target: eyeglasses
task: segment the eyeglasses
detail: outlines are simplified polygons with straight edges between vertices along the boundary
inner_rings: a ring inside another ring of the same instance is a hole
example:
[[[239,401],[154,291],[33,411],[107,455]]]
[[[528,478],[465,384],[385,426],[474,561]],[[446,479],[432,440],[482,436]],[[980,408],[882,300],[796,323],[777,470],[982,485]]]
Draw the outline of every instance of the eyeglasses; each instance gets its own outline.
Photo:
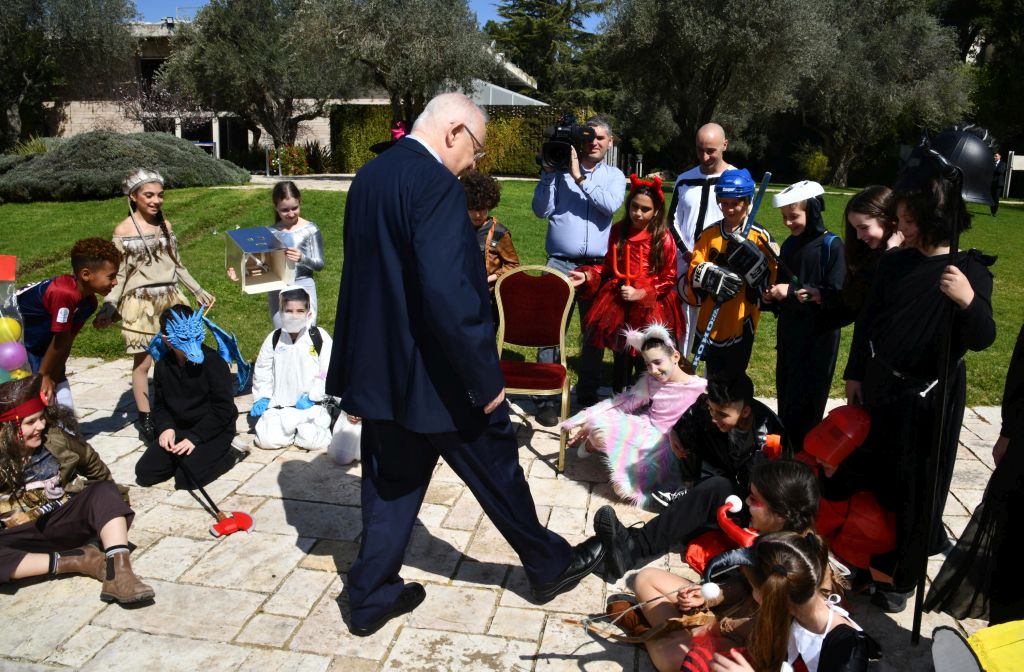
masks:
[[[486,151],[483,150],[483,144],[479,142],[479,141],[472,132],[467,125],[463,125],[464,130],[467,132],[473,144],[474,151],[473,160],[476,161],[480,161],[486,155]]]

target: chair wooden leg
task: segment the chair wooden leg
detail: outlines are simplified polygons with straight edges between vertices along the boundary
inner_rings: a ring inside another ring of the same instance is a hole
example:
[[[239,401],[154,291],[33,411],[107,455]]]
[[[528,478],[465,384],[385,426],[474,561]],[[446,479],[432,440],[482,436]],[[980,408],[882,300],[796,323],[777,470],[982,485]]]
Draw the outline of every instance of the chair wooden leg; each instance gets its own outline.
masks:
[[[565,464],[565,457],[568,431],[560,428],[559,437],[559,458],[557,471],[556,475],[564,472]],[[568,381],[563,387],[562,394],[560,419],[562,423],[568,418],[569,404],[569,390]]]

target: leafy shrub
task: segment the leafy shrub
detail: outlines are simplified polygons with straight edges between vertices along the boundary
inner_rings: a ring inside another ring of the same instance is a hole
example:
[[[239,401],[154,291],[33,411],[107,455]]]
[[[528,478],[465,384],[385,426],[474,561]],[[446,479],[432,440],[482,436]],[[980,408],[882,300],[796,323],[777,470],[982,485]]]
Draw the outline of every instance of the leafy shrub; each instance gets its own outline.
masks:
[[[802,141],[794,152],[793,157],[797,164],[803,179],[807,179],[823,183],[828,177],[831,171],[828,159],[820,147],[806,141]]]
[[[303,147],[310,172],[318,174],[335,172],[333,156],[330,147],[321,145],[319,141],[314,140],[305,142]]]
[[[279,148],[274,151],[271,158],[272,162],[272,167],[279,167],[282,175],[305,175],[309,173],[309,167],[304,149],[301,147],[293,145],[287,145]]]
[[[9,150],[8,154],[25,156],[45,153],[59,144],[62,138],[49,138],[34,136],[26,140],[18,142],[14,147]]]
[[[66,138],[42,154],[37,154],[4,172],[0,168],[0,198],[8,201],[75,200],[107,198],[122,194],[122,182],[129,173],[141,167],[155,169],[163,175],[167,187],[174,188],[246,183],[249,179],[248,173],[227,161],[214,159],[203,150],[190,142],[165,133],[143,133],[123,134],[100,130]]]
[[[565,110],[544,106],[487,106],[489,121],[487,126],[486,155],[477,166],[481,171],[494,174],[536,176],[539,170],[536,158],[543,140],[543,128],[553,125]],[[370,146],[390,141],[390,106],[361,106],[343,105],[335,108],[331,116],[331,132],[336,169],[342,172],[352,173],[375,156]],[[574,110],[580,122],[589,116],[588,110]]]

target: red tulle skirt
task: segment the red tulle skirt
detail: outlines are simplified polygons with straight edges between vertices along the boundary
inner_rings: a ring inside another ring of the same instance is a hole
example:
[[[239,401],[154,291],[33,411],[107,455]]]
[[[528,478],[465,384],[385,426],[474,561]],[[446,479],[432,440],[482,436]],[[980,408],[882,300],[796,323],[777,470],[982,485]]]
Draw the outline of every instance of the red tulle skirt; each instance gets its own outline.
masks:
[[[648,289],[648,295],[639,301],[628,302],[622,299],[620,293],[620,280],[612,279],[604,282],[599,289],[583,323],[584,337],[588,343],[596,347],[609,348],[616,352],[622,352],[625,348],[624,330],[626,326],[636,329],[641,329],[655,322],[662,323],[677,340],[682,337],[685,330],[685,321],[677,294],[673,290],[660,299],[653,296],[652,290]]]

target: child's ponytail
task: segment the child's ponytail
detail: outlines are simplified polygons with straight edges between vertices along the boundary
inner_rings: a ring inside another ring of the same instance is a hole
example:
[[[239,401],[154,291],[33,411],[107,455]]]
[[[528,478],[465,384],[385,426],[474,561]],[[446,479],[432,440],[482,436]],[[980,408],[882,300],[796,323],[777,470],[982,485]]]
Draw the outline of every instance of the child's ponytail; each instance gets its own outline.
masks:
[[[748,572],[748,577],[760,595],[760,607],[756,615],[748,649],[754,668],[759,672],[776,672],[787,657],[787,650],[792,617],[790,611],[791,606],[805,603],[814,597],[824,577],[824,571],[827,566],[827,550],[823,541],[813,533],[803,535],[793,532],[779,532],[760,536],[753,548],[755,559],[754,565]]]

